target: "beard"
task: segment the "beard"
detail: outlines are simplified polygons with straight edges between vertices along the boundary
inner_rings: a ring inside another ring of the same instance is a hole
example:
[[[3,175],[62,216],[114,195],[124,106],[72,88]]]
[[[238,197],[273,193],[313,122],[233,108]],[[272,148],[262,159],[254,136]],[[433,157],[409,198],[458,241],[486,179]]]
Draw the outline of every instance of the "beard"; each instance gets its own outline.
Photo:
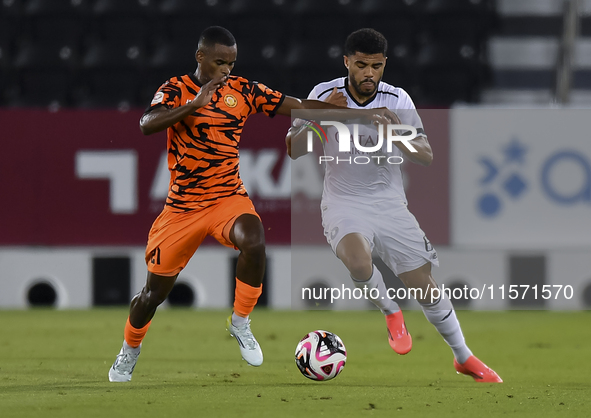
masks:
[[[359,83],[358,83],[354,80],[350,83],[358,94],[361,96],[368,97],[374,95],[377,89],[377,83],[373,82],[373,80],[364,79]],[[370,91],[365,91],[361,89],[361,84],[365,82],[370,82],[374,85],[373,89],[369,90]]]

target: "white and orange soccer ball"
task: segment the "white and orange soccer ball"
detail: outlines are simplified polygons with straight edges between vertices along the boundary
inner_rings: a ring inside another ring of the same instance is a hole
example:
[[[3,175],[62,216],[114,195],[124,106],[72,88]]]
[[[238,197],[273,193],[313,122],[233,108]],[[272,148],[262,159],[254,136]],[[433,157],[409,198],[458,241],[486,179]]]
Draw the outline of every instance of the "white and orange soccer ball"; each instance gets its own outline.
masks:
[[[296,348],[295,355],[295,361],[298,368],[303,375],[309,379],[321,381],[326,381],[334,378],[341,373],[345,365],[347,357],[346,349],[342,341],[337,335],[327,331],[321,330],[317,330],[309,333],[301,339]]]

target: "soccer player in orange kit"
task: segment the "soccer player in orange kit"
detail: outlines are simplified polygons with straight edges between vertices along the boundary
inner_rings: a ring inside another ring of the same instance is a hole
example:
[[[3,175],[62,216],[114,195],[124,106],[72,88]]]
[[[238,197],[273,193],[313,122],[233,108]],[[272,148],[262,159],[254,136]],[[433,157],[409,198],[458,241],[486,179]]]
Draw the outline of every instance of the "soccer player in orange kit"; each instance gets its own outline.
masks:
[[[271,117],[277,114],[290,116],[294,109],[333,109],[341,107],[314,100],[302,100],[287,96],[264,85],[241,77],[230,75],[236,61],[237,47],[233,35],[226,29],[216,26],[208,28],[201,34],[196,55],[197,67],[195,73],[171,78],[160,87],[140,121],[140,127],[145,136],[167,129],[168,164],[171,175],[168,194],[164,209],[155,221],[150,231],[146,251],[148,274],[145,286],[131,301],[129,317],[125,326],[123,347],[109,371],[109,381],[114,382],[130,381],[140,352],[141,344],[158,306],[166,299],[178,276],[207,235],[211,235],[224,245],[240,250],[236,271],[236,288],[233,312],[227,320],[227,329],[237,340],[242,356],[250,365],[259,366],[263,363],[263,353],[251,331],[249,317],[262,291],[262,282],[265,266],[265,243],[263,227],[239,175],[239,141],[244,124],[250,115],[261,112]]]

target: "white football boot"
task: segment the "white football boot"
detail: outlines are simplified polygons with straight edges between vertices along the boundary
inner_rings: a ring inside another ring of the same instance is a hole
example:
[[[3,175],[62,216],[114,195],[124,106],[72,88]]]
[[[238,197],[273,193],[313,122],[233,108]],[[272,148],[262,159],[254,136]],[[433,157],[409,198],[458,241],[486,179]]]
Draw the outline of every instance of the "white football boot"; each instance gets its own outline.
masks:
[[[117,356],[115,361],[109,371],[109,382],[127,382],[131,380],[133,371],[140,353],[141,345],[135,349],[129,346],[124,342],[120,352]]]
[[[261,349],[250,328],[250,319],[245,324],[237,326],[232,324],[232,315],[229,315],[226,326],[231,335],[237,339],[242,357],[250,366],[260,366],[263,362],[263,354]]]

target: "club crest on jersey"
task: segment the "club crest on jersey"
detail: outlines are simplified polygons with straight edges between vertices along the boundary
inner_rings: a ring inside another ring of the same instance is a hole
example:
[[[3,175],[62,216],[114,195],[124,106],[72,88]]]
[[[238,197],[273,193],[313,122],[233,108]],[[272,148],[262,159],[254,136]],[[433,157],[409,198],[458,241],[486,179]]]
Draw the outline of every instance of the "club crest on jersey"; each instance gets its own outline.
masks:
[[[226,94],[223,99],[225,104],[229,107],[232,108],[236,107],[238,103],[236,97],[231,94]]]

